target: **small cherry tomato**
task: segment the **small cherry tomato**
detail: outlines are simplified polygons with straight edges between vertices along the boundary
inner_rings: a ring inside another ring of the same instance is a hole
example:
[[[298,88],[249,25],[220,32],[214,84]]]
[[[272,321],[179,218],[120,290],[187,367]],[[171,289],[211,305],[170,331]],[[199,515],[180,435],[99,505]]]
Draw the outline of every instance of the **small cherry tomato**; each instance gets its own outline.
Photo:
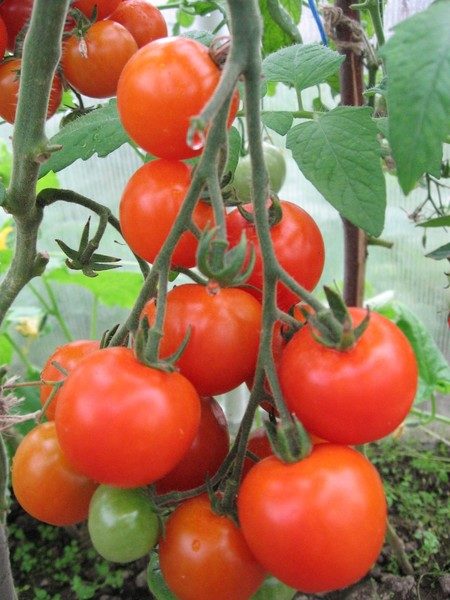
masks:
[[[119,216],[122,233],[127,243],[135,253],[145,260],[152,263],[155,259],[167,237],[179,212],[191,182],[191,170],[189,166],[180,161],[154,160],[143,165],[132,175],[123,192],[119,208]],[[197,238],[187,230],[182,235],[172,255],[172,265],[190,268],[196,265]],[[215,221],[211,205],[199,201],[193,213],[193,221],[201,230]]]
[[[354,346],[344,351],[339,351],[325,346],[314,338],[311,326],[307,325],[295,334],[284,349],[279,365],[280,384],[287,406],[298,418],[308,432],[332,442],[353,445],[367,443],[384,437],[396,429],[406,417],[414,401],[418,378],[417,364],[414,353],[406,337],[396,325],[378,313],[372,313],[368,327]],[[349,308],[354,326],[358,326],[367,312],[360,308]]]
[[[35,518],[51,525],[63,526],[72,525],[87,519],[90,500],[97,486],[93,481],[75,471],[62,452],[57,437],[54,423],[42,423],[30,431],[20,442],[13,459],[11,472],[14,495],[23,509]]]
[[[133,36],[139,48],[156,39],[167,37],[168,32],[166,22],[161,11],[147,0],[122,0],[110,18],[115,21],[123,25]]]
[[[281,266],[301,285],[309,291],[313,289],[319,281],[324,265],[324,245],[321,233],[316,223],[306,211],[291,202],[281,200],[282,217],[280,221],[272,226],[270,232],[275,254]],[[256,257],[255,265],[251,274],[246,283],[255,288],[248,288],[249,293],[260,299],[262,295],[263,269],[261,251],[254,223],[247,220],[240,213],[238,209],[234,209],[227,216],[227,225],[228,239],[232,247],[238,244],[241,238],[242,232],[245,232],[247,239],[254,249]],[[299,301],[298,297],[283,284],[279,282],[277,290],[277,302],[279,307],[286,310]],[[245,207],[251,211],[250,206]]]
[[[108,98],[116,95],[117,86],[120,75],[126,63],[137,50],[137,45],[131,33],[120,24],[110,20],[104,20],[93,23],[81,38],[75,32],[63,42],[62,66],[67,82],[80,93],[93,98]]]
[[[41,373],[41,380],[52,382],[62,381],[66,376],[56,367],[54,363],[58,363],[65,371],[70,372],[74,368],[81,358],[89,353],[99,349],[99,342],[91,340],[77,340],[63,345],[57,348],[47,360]],[[57,390],[46,410],[45,415],[48,420],[54,420],[57,400],[60,392]],[[42,406],[44,406],[53,390],[53,386],[44,384],[40,388],[40,401]]]
[[[164,536],[160,539],[159,554],[161,571],[169,588],[179,600],[248,600],[256,591],[265,577],[265,572],[250,552],[240,530],[230,518],[213,513],[208,496],[202,495],[185,502],[172,513],[167,522]]]
[[[73,7],[81,11],[84,15],[90,19],[92,17],[94,9],[96,9],[96,16],[97,22],[104,19],[113,13],[113,12],[120,4],[122,0],[75,0],[73,3]]]
[[[191,383],[178,372],[167,372],[141,364],[135,357],[132,350],[124,347],[109,347],[89,354],[79,361],[77,366],[70,372],[60,390],[55,419],[58,436],[63,451],[75,468],[98,482],[119,487],[140,487],[161,478],[174,468],[188,450],[197,434],[201,410],[199,397]]]
[[[228,427],[225,415],[219,403],[212,397],[201,398],[201,418],[198,432],[190,448],[174,469],[161,479],[155,482],[157,494],[163,494],[173,491],[182,491],[194,488],[205,483],[207,478],[211,478],[215,474],[225,458],[229,449],[229,436]]]
[[[190,332],[188,343],[177,363],[181,373],[190,380],[202,396],[223,394],[238,386],[253,374],[255,368],[259,343],[261,323],[261,304],[245,291],[235,288],[221,288],[216,285],[183,284],[174,288],[167,294],[166,315],[160,349],[162,358],[168,357],[179,348],[186,335]],[[152,300],[145,305],[142,315],[153,325],[155,317],[155,304]]]
[[[380,553],[384,540],[387,518],[386,502],[382,483],[377,471],[365,457],[348,447],[329,444],[314,446],[312,453],[304,459],[294,463],[284,463],[273,455],[256,464],[247,474],[238,493],[238,514],[243,534],[252,552],[263,567],[285,584],[305,593],[321,593],[343,588],[356,582],[368,572]]]
[[[271,193],[277,194],[282,187],[286,176],[286,162],[282,150],[271,144],[264,142],[263,147],[264,158],[269,178],[269,185]],[[247,154],[239,160],[234,174],[233,183],[238,199],[244,203],[249,203],[252,199],[251,188],[252,190],[252,184],[251,180],[252,176],[250,156],[251,155]]]
[[[30,18],[33,6],[33,0],[3,0],[0,4],[0,15],[2,18],[6,27],[8,34],[7,50],[13,52],[15,47],[16,38],[17,36],[25,26],[29,19]]]
[[[89,508],[88,529],[93,546],[102,557],[109,561],[120,563],[127,563],[143,557],[157,544],[159,532],[159,521],[152,504],[144,489],[122,489],[104,485],[100,485],[92,497]]]
[[[6,50],[8,34],[7,35],[7,30],[3,19],[0,14],[0,60],[2,60]]]
[[[186,141],[191,118],[199,114],[213,94],[220,80],[220,71],[210,57],[207,48],[195,40],[181,37],[171,37],[156,40],[142,47],[127,64],[122,73],[117,90],[117,98],[119,114],[124,128],[133,140],[146,151],[160,158],[181,160],[197,156],[203,151],[204,141],[198,137],[190,147]],[[230,111],[229,124],[230,126],[238,109],[239,98],[235,93]]]
[[[8,59],[0,63],[0,117],[12,124],[15,120],[18,98],[20,78],[21,59]],[[55,114],[61,102],[63,91],[61,81],[58,75],[55,75],[51,89],[47,113],[47,119]]]

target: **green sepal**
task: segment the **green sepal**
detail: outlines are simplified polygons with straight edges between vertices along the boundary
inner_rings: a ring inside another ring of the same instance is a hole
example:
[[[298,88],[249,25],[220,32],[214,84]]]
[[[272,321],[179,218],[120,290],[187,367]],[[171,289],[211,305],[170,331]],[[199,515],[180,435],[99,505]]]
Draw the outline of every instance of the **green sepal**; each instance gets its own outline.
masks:
[[[274,454],[282,461],[286,463],[293,463],[301,460],[310,454],[312,446],[309,435],[295,415],[291,415],[291,419],[288,423],[280,422],[265,421],[264,425]]]
[[[104,348],[108,347],[113,337],[121,325],[119,324],[114,325],[111,329],[107,330],[102,334],[100,342],[100,349],[104,349]],[[128,335],[127,338],[126,342],[124,342],[124,345],[127,345],[128,339]]]
[[[333,314],[340,323],[344,325],[344,324],[350,322],[351,324],[351,319],[346,305],[341,295],[337,292],[328,286],[324,286],[323,288],[330,308]]]

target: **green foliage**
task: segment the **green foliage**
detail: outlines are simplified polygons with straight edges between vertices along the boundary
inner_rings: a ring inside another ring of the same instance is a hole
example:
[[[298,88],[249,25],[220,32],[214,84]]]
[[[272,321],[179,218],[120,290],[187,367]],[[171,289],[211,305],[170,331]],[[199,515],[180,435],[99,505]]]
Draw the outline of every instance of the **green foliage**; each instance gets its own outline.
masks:
[[[264,55],[268,54],[292,43],[291,37],[272,19],[268,6],[268,0],[259,0],[260,9],[263,21],[263,35],[262,42]],[[280,3],[291,18],[294,24],[299,24],[301,13],[301,3],[296,0],[281,0]]]
[[[264,582],[257,592],[257,593],[253,595],[251,600],[292,600],[295,594],[295,590],[285,585],[273,577],[268,577]]]
[[[292,126],[293,120],[293,116],[292,112],[284,111],[268,111],[262,113],[261,118],[262,121],[265,126],[281,135],[286,135]]]
[[[228,157],[227,164],[225,169],[225,173],[229,172],[234,173],[239,160],[241,154],[242,144],[242,140],[241,136],[239,132],[235,127],[231,127],[228,134]]]
[[[386,200],[385,180],[379,158],[380,149],[376,137],[377,129],[371,117],[371,108],[339,107],[314,120],[294,126],[288,133],[286,146],[292,151],[293,157],[302,172],[328,201],[337,209],[342,216],[371,235],[378,236],[383,230]]]
[[[450,3],[446,1],[435,2],[426,10],[416,15],[397,26],[394,35],[381,50],[385,60],[388,79],[387,94],[387,102],[390,116],[389,138],[397,168],[399,182],[406,195],[411,191],[420,177],[427,171],[439,178],[442,155],[442,143],[450,132],[450,38],[448,33],[450,18]]]
[[[158,555],[154,552],[152,552],[148,566],[147,573],[147,582],[150,590],[156,600],[176,600],[176,598],[169,590],[160,569]]]
[[[437,260],[448,259],[450,259],[450,243],[448,243],[426,254],[427,257]]]
[[[116,100],[112,99],[107,103],[84,115],[77,118],[66,125],[50,139],[50,144],[61,145],[62,149],[52,154],[49,160],[42,165],[40,172],[41,176],[51,171],[58,172],[79,159],[87,160],[96,153],[100,157],[104,157],[130,140],[122,126],[119,119]]]
[[[328,77],[338,70],[344,59],[342,55],[319,44],[315,43],[304,45],[300,44],[294,45],[281,49],[267,57],[263,62],[263,73],[267,80],[280,82],[293,87],[300,91],[326,81]]]

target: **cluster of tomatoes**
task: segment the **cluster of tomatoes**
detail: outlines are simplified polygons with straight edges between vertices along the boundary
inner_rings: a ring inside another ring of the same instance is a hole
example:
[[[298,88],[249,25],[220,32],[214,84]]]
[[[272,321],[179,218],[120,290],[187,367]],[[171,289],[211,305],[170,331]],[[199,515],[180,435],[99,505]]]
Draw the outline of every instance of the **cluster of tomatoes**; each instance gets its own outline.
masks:
[[[218,511],[205,491],[205,482],[214,478],[229,455],[229,434],[225,415],[214,397],[253,380],[261,338],[263,273],[262,252],[250,208],[227,210],[226,224],[229,247],[237,245],[244,231],[256,259],[245,288],[222,286],[217,282],[181,284],[168,291],[158,364],[145,364],[131,347],[101,347],[97,341],[81,340],[61,346],[50,356],[42,372],[41,398],[47,420],[34,428],[19,445],[12,464],[12,484],[17,501],[35,518],[59,526],[87,521],[93,546],[109,561],[127,562],[141,558],[157,545],[161,569],[171,591],[181,600],[245,600],[252,597],[268,573],[303,592],[323,592],[348,586],[364,576],[379,555],[386,529],[386,503],[381,480],[374,467],[352,446],[377,440],[393,431],[408,414],[417,386],[417,367],[412,349],[399,329],[385,318],[373,313],[362,336],[344,349],[323,344],[314,325],[307,323],[286,342],[276,326],[273,351],[282,391],[289,411],[298,418],[312,437],[321,438],[307,457],[287,463],[274,455],[263,430],[253,432],[246,448],[262,460],[256,464],[247,461],[237,494],[235,519]],[[120,223],[124,238],[133,251],[148,262],[154,262],[179,213],[191,182],[192,168],[185,161],[202,153],[204,139],[186,143],[191,118],[199,114],[217,87],[221,73],[204,46],[191,39],[163,36],[134,49],[121,67],[115,91],[122,124],[136,144],[157,158],[139,168],[126,185],[120,203]],[[314,289],[324,266],[324,245],[320,231],[313,219],[297,205],[281,199],[279,217],[269,230],[277,262],[305,289]],[[198,241],[191,228],[182,234],[171,257],[172,267],[195,267]],[[199,231],[215,222],[210,204],[199,200],[191,218]],[[197,489],[199,494],[179,503],[167,519],[156,506],[167,506],[172,493]],[[282,283],[277,284],[277,302],[280,310],[288,310],[300,299]],[[156,325],[156,300],[150,299],[141,313],[150,326]],[[84,36],[90,57],[89,33],[116,26],[110,18],[93,24]],[[349,315],[356,330],[366,314],[362,309],[350,309]],[[138,0],[108,3],[113,14]],[[63,70],[69,81],[71,53],[63,51]],[[229,125],[234,117],[240,100],[236,94],[231,103]],[[103,3],[96,1],[99,19],[108,16],[100,10]],[[71,85],[84,94],[81,84],[72,78]],[[69,37],[65,47],[81,47]],[[224,483],[228,470],[214,482]],[[81,10],[86,2],[73,3]],[[176,352],[186,342],[180,357]]]

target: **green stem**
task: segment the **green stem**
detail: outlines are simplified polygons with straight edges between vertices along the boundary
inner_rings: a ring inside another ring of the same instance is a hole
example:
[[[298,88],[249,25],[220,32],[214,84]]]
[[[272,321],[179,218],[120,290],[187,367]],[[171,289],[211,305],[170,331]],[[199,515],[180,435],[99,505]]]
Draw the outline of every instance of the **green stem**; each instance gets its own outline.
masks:
[[[267,0],[267,9],[273,21],[291,38],[292,42],[300,44],[303,43],[301,35],[297,27],[285,9],[280,5],[279,0]]]
[[[26,355],[20,347],[8,332],[3,332],[4,337],[13,348],[16,353],[27,370],[27,371],[32,372],[36,369],[35,368]]]
[[[432,414],[421,410],[416,408],[412,408],[410,412],[411,415],[414,415],[419,417],[423,419],[432,420],[434,420],[443,423],[447,425],[450,425],[450,418],[443,415],[437,414]]]
[[[404,543],[398,535],[392,523],[388,519],[387,528],[387,541],[391,547],[394,555],[401,569],[405,575],[414,575],[415,573],[413,568],[409,560],[404,548]]]
[[[51,303],[51,313],[56,319],[60,326],[62,331],[69,342],[74,340],[74,337],[68,326],[66,321],[63,316],[60,310],[56,297],[52,288],[45,275],[42,279],[44,285]]]
[[[0,494],[1,512],[0,535],[0,598],[7,600],[16,600],[17,596],[14,588],[14,584],[10,567],[10,558],[6,527],[7,504],[6,497],[9,467],[9,462],[6,448],[3,437],[0,433]]]
[[[365,0],[362,2],[357,4],[353,4],[349,7],[353,10],[361,10],[365,9],[369,12],[377,39],[379,48],[384,45],[385,41],[382,18],[380,9],[379,0]]]

